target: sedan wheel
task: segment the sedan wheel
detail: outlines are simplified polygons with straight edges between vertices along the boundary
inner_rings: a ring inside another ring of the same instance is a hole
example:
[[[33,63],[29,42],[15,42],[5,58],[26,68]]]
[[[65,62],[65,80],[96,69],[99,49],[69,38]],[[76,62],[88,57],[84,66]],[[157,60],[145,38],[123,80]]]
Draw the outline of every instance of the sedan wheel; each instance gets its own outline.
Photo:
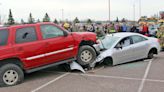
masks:
[[[150,51],[148,55],[148,59],[150,59],[154,58],[154,54],[153,51]]]

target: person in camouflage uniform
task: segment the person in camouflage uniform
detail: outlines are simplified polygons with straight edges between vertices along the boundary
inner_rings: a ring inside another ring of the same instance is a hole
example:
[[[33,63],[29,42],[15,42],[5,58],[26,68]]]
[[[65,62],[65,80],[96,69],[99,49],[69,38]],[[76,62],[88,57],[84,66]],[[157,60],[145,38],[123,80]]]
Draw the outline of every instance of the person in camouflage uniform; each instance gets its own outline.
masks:
[[[159,38],[161,47],[164,48],[164,25],[162,25],[159,29],[159,31],[157,33],[157,37]]]
[[[104,36],[105,36],[105,32],[103,30],[99,25],[96,29],[96,33],[98,38],[100,38]]]

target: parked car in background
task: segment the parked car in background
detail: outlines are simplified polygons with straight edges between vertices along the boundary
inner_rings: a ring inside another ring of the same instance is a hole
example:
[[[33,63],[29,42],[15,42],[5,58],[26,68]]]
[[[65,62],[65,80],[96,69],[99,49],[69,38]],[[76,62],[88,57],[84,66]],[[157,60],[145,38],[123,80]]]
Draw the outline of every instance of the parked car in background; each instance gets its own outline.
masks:
[[[121,64],[124,63],[141,59],[148,59],[146,58],[152,59],[154,56],[154,54],[158,54],[160,51],[160,47],[159,40],[155,38],[147,37],[143,35],[136,33],[115,33],[105,36],[102,40],[98,41],[100,42],[101,53],[97,58],[93,65],[98,62],[108,61],[109,62],[113,65]]]
[[[93,45],[96,43],[96,35],[95,33],[87,32],[79,32],[81,33],[75,32],[71,33],[64,29],[52,23],[38,23],[34,24],[30,24],[20,25],[5,27],[0,28],[0,86],[12,86],[22,82],[24,78],[24,73],[29,73],[33,72],[50,67],[61,64],[71,62],[75,60],[77,60],[77,61],[80,65],[85,66],[95,61],[96,57],[96,50]]]

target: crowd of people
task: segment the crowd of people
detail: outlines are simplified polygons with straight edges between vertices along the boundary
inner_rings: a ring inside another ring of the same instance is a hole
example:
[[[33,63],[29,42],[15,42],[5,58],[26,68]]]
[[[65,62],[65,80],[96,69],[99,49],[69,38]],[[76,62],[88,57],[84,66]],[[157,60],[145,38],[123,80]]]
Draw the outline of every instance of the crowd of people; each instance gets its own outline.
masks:
[[[73,24],[71,25],[67,23],[63,24],[62,26],[68,30],[72,32],[76,31],[77,33],[77,31],[82,32],[93,32],[97,33],[97,36],[100,37],[106,34],[121,32],[131,32],[140,33],[144,35],[149,36],[157,37],[157,33],[161,25],[163,25],[163,23],[159,24],[158,22],[158,24],[156,23],[152,24],[154,23],[150,24],[146,23],[142,24],[129,22],[130,23],[124,22],[123,23],[121,22],[122,23],[116,22],[112,23],[108,23],[110,24],[105,23],[103,24],[104,23],[99,23],[87,24],[83,23]]]

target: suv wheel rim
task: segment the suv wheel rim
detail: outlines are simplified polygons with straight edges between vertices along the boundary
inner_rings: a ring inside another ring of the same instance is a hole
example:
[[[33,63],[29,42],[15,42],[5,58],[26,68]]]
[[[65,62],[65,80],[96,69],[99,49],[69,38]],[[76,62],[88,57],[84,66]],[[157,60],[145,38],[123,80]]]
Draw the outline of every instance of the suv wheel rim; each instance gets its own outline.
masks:
[[[84,50],[81,54],[81,59],[82,61],[87,63],[90,62],[93,56],[92,53],[88,50]]]
[[[9,70],[5,72],[3,76],[3,80],[5,84],[10,85],[14,85],[18,80],[18,73],[14,70]]]

